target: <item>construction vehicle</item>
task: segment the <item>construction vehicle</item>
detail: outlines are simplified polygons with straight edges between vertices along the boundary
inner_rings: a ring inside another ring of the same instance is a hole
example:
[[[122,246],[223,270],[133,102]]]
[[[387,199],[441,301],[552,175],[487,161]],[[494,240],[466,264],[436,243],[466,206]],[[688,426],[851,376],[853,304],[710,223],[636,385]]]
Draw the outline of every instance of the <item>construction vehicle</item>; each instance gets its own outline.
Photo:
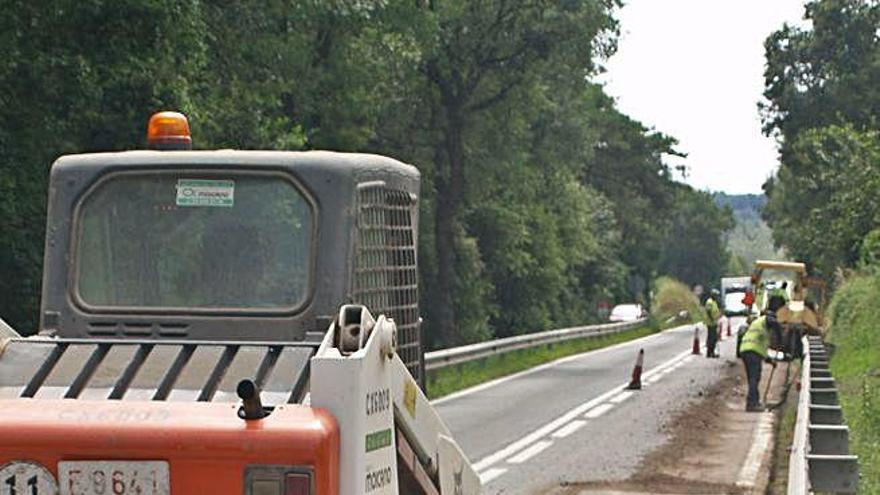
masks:
[[[35,336],[24,337],[0,322],[0,495],[243,494],[248,495],[479,494],[479,478],[417,383],[423,378],[417,279],[418,172],[415,167],[378,155],[319,152],[236,151],[192,151],[188,123],[182,114],[163,112],[152,117],[148,127],[148,150],[63,156],[51,168],[40,322]]]
[[[786,300],[786,305],[776,312],[777,319],[783,327],[783,341],[780,347],[786,354],[801,357],[801,336],[806,335],[820,335],[824,329],[820,309],[824,302],[824,285],[816,279],[807,276],[806,264],[800,262],[757,260],[751,280],[757,292],[757,300],[761,309],[765,309],[770,297],[775,294],[782,295]],[[807,297],[810,291],[819,292],[819,302]]]

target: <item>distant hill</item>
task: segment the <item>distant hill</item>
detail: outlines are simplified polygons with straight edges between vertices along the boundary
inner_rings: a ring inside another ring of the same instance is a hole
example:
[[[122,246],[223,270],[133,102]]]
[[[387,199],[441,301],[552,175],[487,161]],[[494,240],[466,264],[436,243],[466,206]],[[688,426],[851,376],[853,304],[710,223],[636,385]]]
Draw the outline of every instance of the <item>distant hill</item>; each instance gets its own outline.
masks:
[[[715,193],[714,198],[717,205],[730,207],[736,220],[736,226],[727,236],[727,246],[729,251],[739,259],[734,261],[728,269],[728,275],[742,275],[752,270],[755,259],[784,259],[785,255],[781,249],[776,249],[773,244],[772,232],[768,225],[761,219],[760,212],[766,202],[766,196],[754,194],[731,195],[723,193]]]
[[[723,193],[715,193],[714,197],[716,205],[723,206],[729,206],[733,211],[737,219],[760,219],[760,211],[766,203],[767,198],[764,195],[752,194],[730,195]]]

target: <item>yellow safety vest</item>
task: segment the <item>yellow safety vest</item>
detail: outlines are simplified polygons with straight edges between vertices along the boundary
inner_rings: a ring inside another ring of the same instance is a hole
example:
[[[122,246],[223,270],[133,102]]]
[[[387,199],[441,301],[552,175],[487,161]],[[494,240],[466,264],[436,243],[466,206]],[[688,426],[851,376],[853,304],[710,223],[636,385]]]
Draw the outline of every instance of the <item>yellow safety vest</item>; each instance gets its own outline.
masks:
[[[751,323],[748,329],[743,336],[739,345],[739,352],[741,353],[749,351],[754,352],[765,358],[767,357],[770,340],[766,319],[766,316],[761,316]]]
[[[710,326],[714,326],[721,315],[721,313],[718,304],[711,297],[706,300],[705,306],[704,306],[709,319],[706,323]]]
[[[777,296],[781,298],[786,302],[788,302],[788,295],[785,289],[780,288],[776,288],[771,291],[769,295],[771,296],[769,297]]]

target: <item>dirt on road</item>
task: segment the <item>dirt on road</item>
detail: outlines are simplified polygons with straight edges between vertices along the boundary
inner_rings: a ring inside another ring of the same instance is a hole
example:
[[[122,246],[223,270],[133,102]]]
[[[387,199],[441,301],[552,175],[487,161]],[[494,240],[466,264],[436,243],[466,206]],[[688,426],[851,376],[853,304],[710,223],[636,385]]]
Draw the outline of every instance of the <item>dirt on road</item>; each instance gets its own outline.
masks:
[[[777,418],[776,412],[750,413],[744,411],[745,399],[747,388],[744,370],[740,361],[728,359],[721,379],[712,388],[695,391],[694,403],[663,427],[670,439],[666,444],[648,456],[637,473],[625,481],[606,482],[566,483],[549,491],[544,495],[653,494],[766,494],[773,452],[773,426]],[[779,364],[774,375],[767,402],[774,405],[785,392],[787,364]],[[772,368],[766,364],[762,376],[761,392],[762,396]]]

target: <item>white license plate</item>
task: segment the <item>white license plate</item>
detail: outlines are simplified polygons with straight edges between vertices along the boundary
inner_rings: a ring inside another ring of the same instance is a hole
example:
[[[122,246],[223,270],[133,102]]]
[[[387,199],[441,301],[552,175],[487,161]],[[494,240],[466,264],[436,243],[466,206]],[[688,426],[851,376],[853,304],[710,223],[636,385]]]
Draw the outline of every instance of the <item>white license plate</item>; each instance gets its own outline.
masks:
[[[167,461],[63,461],[58,463],[60,495],[170,495],[169,470]]]

